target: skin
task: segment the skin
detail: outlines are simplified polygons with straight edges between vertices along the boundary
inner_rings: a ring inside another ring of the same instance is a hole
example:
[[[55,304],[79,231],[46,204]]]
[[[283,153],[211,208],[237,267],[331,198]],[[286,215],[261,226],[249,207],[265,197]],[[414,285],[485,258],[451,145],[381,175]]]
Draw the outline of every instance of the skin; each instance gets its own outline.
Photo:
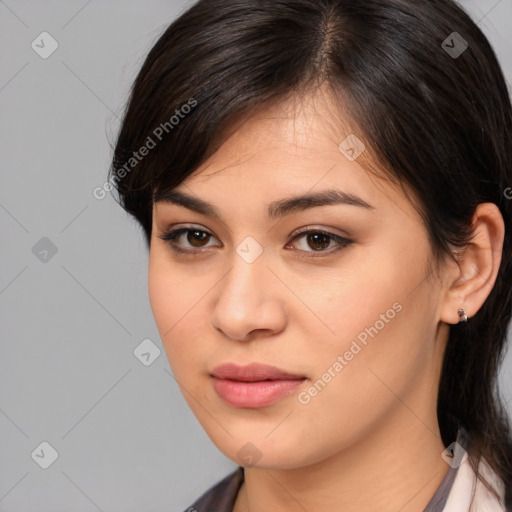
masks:
[[[176,189],[214,204],[223,219],[197,213],[182,206],[164,202],[155,204],[149,262],[149,294],[151,306],[172,370],[189,406],[215,445],[230,459],[244,466],[237,452],[249,442],[257,448],[256,464],[245,469],[245,480],[235,502],[234,512],[365,510],[422,512],[450,467],[440,456],[444,449],[437,421],[436,401],[441,365],[450,325],[458,323],[458,309],[462,306],[471,320],[492,289],[500,265],[504,230],[503,220],[495,204],[480,204],[474,216],[475,237],[456,261],[442,260],[438,273],[431,271],[432,255],[424,223],[404,193],[386,180],[374,176],[360,165],[369,152],[350,162],[337,147],[350,132],[332,118],[333,107],[324,91],[299,102],[290,100],[247,119],[197,171]],[[260,410],[228,406],[214,391],[209,372],[225,361],[243,365],[257,361],[308,377],[297,391]],[[268,220],[266,204],[295,194],[334,188],[355,194],[373,206],[373,210],[347,205],[327,205],[291,213],[280,219]],[[402,307],[307,405],[299,402],[297,394],[310,388],[365,329],[374,325],[397,301]],[[158,238],[167,228],[190,227],[213,234],[198,243],[186,234],[174,241],[182,248],[200,255],[174,253],[169,243]],[[321,229],[353,241],[334,253],[335,240],[308,241],[307,234],[294,239],[294,233],[301,227]],[[249,264],[235,250],[248,235],[255,239],[264,252]]]

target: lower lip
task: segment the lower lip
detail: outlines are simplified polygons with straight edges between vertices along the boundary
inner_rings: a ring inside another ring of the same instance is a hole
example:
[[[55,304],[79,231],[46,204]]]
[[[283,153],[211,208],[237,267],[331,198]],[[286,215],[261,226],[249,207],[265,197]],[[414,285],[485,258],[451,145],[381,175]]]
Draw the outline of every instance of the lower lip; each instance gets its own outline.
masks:
[[[258,408],[267,406],[294,392],[306,379],[288,380],[279,380],[265,381],[245,382],[213,377],[213,382],[215,390],[220,397],[228,404],[236,407],[253,408]]]

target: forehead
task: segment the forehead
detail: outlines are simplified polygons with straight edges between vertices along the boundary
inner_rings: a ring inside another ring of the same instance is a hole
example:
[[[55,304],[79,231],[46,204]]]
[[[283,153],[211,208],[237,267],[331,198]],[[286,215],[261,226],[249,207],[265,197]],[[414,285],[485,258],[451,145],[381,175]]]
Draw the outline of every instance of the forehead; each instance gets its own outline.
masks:
[[[256,202],[260,209],[263,202],[270,218],[277,212],[293,208],[292,203],[284,204],[283,199],[291,196],[319,194],[345,196],[345,202],[364,204],[370,209],[384,210],[388,206],[398,207],[403,210],[408,208],[403,191],[391,183],[386,174],[370,159],[368,149],[362,141],[363,135],[354,133],[353,123],[335,110],[331,99],[324,94],[299,99],[294,97],[246,117],[230,127],[229,133],[218,150],[179,185],[172,190],[162,191],[154,196],[156,203],[174,203],[189,207],[200,206],[194,209],[208,215],[218,215],[212,210],[227,208],[231,203],[246,209]],[[209,206],[204,204],[210,199],[213,204]],[[352,147],[356,153],[349,153]],[[194,205],[193,196],[198,199]]]
[[[349,116],[340,109],[328,93],[321,89],[312,94],[302,97],[290,96],[236,120],[225,130],[226,136],[223,144],[216,154],[217,159],[237,161],[246,157],[253,157],[255,153],[278,151],[287,153],[288,160],[315,160],[318,152],[339,156],[339,144],[351,135],[354,141],[357,130]],[[364,144],[359,140],[358,161],[365,160]],[[202,165],[194,174],[200,173],[206,166]],[[359,132],[360,138],[364,137]]]

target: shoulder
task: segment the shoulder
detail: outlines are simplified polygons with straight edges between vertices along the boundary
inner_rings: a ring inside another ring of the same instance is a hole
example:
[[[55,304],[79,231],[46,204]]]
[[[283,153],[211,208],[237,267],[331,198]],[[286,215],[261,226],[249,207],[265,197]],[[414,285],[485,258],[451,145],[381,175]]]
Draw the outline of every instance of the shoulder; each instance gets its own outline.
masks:
[[[504,503],[505,499],[505,488],[503,480],[496,474],[484,458],[479,462],[478,471],[497,492],[500,497],[499,502],[496,498],[485,486],[477,476],[470,463],[468,457],[458,468],[457,476],[454,482],[443,511],[448,512],[506,512]],[[474,492],[474,498],[472,502],[473,490]]]
[[[231,512],[239,490],[243,482],[244,477],[243,468],[239,467],[209,489],[203,494],[190,506],[183,512]]]

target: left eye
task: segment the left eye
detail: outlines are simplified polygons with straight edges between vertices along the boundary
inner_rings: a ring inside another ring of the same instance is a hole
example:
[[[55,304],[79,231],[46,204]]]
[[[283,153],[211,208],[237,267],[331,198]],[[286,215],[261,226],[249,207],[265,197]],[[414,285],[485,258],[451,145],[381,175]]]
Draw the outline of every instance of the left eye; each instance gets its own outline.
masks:
[[[309,251],[306,249],[302,249],[306,252],[334,252],[326,249],[331,249],[334,247],[338,250],[345,246],[349,245],[351,241],[331,233],[319,230],[310,230],[308,231],[304,231],[295,236],[292,241],[300,239],[304,239],[305,244],[309,247],[313,249],[313,251]],[[334,242],[334,246],[331,246],[331,242]]]
[[[168,243],[175,252],[186,253],[203,252],[201,251],[195,251],[192,249],[199,249],[210,246],[205,245],[213,235],[207,231],[191,228],[180,228],[157,236]],[[304,252],[314,252],[331,253],[336,251],[351,244],[352,241],[329,232],[318,230],[307,230],[296,234],[292,241],[303,239],[309,248],[314,250],[299,249]],[[180,247],[181,244],[176,243],[184,236],[189,246],[184,248]],[[334,251],[329,249],[333,249],[332,242],[334,242]],[[288,243],[286,249],[291,245]]]

